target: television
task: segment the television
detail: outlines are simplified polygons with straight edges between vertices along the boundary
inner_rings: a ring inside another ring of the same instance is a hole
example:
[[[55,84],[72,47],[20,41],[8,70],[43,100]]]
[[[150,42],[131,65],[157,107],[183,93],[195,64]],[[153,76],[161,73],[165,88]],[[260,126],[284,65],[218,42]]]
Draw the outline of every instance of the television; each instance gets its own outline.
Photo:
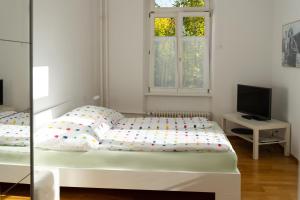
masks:
[[[3,105],[3,80],[0,80],[0,105]]]
[[[271,118],[271,109],[272,93],[272,89],[270,88],[257,87],[253,86],[243,85],[239,84],[238,86],[237,97],[237,111],[246,115],[241,116],[247,119],[252,119],[261,121],[270,120]]]

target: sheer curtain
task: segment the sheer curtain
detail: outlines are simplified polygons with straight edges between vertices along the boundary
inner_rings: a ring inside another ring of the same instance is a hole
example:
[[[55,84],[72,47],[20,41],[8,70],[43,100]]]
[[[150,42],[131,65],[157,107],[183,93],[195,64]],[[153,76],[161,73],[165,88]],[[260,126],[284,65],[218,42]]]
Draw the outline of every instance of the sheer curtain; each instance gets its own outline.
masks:
[[[183,87],[186,88],[203,88],[204,82],[203,69],[204,71],[203,64],[205,51],[204,51],[206,39],[199,37],[184,37],[183,40],[183,61],[182,65],[183,71]]]
[[[176,37],[156,37],[154,41],[155,58],[154,71],[154,86],[156,87],[167,88],[175,88],[176,86],[176,77],[177,71],[176,73],[177,65],[177,41]]]

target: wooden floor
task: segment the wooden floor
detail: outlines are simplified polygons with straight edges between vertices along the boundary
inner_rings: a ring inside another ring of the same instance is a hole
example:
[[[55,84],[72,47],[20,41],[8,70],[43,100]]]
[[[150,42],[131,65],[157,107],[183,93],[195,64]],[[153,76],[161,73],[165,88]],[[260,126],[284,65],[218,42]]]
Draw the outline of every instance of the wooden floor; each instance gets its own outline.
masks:
[[[270,146],[262,146],[260,152],[260,159],[257,161],[252,160],[252,147],[250,143],[234,137],[235,138],[230,138],[230,140],[239,157],[239,166],[242,176],[242,200],[297,200],[297,188],[298,166],[296,159],[289,157],[284,157],[282,148],[278,145]],[[61,190],[61,200],[143,200],[181,200],[185,199],[194,200],[207,200],[214,199],[210,194],[188,193],[160,192],[136,191],[108,190],[63,188]]]
[[[256,161],[252,159],[252,144],[238,138],[229,138],[236,151],[239,159],[238,166],[242,176],[242,200],[297,200],[298,169],[298,164],[297,160],[291,157],[283,157],[283,149],[278,145],[268,145],[260,147],[260,159]]]

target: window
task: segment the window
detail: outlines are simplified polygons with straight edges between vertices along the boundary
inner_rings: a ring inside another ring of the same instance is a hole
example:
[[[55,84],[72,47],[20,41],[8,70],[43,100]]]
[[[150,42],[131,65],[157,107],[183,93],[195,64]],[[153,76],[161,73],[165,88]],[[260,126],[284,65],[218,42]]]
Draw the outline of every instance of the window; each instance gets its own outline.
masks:
[[[193,8],[203,8],[207,6],[207,4],[205,0],[155,0],[154,3],[155,7],[158,8],[178,8],[182,7]]]
[[[209,88],[209,52],[210,20],[208,12],[182,11],[180,7],[189,6],[200,7],[206,5],[206,1],[202,0],[153,0],[157,10],[151,13],[150,19],[151,25],[150,63],[150,81],[149,94],[156,94],[183,95],[207,95]],[[160,7],[166,7],[170,8],[175,7],[176,10],[166,10]]]

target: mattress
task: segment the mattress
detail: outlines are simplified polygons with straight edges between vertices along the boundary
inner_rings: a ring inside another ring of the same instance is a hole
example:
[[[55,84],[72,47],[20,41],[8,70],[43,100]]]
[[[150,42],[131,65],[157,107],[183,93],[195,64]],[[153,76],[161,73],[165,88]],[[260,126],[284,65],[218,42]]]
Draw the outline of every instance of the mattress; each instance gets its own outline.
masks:
[[[30,148],[29,146],[25,147],[21,147],[5,146],[0,146],[0,164],[5,165],[25,165],[25,166],[29,165],[30,161]]]
[[[42,150],[36,149],[34,153],[35,159],[35,166],[42,166],[64,168],[98,169],[101,170],[123,170],[146,171],[179,171],[202,172],[237,172],[237,157],[234,151],[224,152],[209,152],[205,153],[189,152],[136,152],[114,151],[100,151],[78,152],[62,152]],[[29,164],[29,147],[0,147],[0,164],[27,165]]]

